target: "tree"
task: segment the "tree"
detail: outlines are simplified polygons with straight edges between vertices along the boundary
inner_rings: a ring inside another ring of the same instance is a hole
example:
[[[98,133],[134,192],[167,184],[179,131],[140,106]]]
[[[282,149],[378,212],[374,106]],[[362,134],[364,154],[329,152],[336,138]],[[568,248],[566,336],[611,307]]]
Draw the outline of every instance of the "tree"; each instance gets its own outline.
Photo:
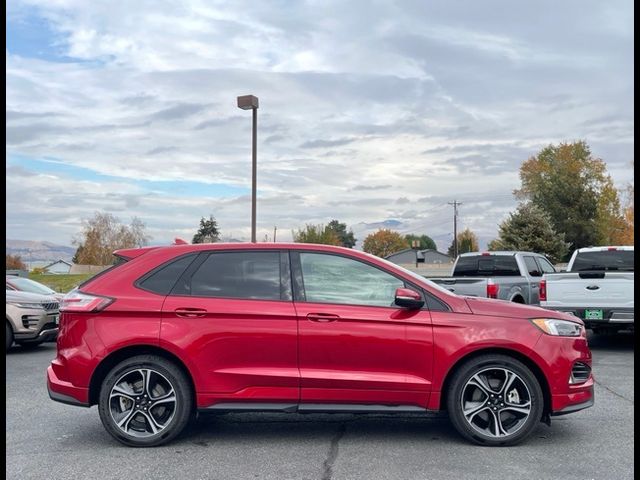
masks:
[[[308,243],[332,245],[339,246],[343,244],[340,238],[334,229],[330,228],[329,225],[325,226],[321,224],[316,225],[310,224],[306,224],[304,229],[292,232],[293,236],[294,242],[299,243]]]
[[[625,223],[624,230],[621,236],[619,244],[622,245],[634,245],[634,185],[633,180],[628,185],[626,189],[627,199],[627,203],[624,209],[624,217]],[[632,162],[632,169],[635,163]]]
[[[419,236],[412,234],[405,235],[405,240],[411,248],[413,240],[419,241],[419,245],[418,249],[423,250],[429,249],[436,250],[438,249],[433,239],[427,235],[424,234]]]
[[[83,220],[83,229],[74,240],[73,244],[78,246],[74,259],[77,264],[106,265],[113,263],[112,254],[114,250],[120,249],[141,247],[147,244],[150,237],[146,232],[145,224],[137,218],[133,217],[130,225],[124,225],[114,215],[104,212],[95,212],[92,218]]]
[[[478,241],[476,234],[472,232],[469,227],[458,234],[457,241],[458,239],[458,254],[477,251],[479,250],[479,246]],[[452,258],[455,254],[455,246],[453,240],[447,252]]]
[[[555,231],[563,234],[573,249],[587,246],[613,242],[621,235],[624,229],[618,194],[613,185],[613,181],[606,171],[606,164],[600,159],[592,157],[589,147],[583,140],[572,143],[562,143],[557,146],[549,145],[523,163],[520,169],[521,188],[514,192],[518,198],[531,201],[535,205],[548,213]]]
[[[220,232],[218,226],[217,222],[213,216],[214,215],[210,215],[209,219],[201,218],[199,228],[197,232],[194,236],[192,240],[192,244],[209,243],[214,243],[219,241]]]
[[[6,270],[27,270],[26,264],[24,263],[19,255],[14,255],[6,254]]]
[[[499,236],[497,240],[501,250],[517,250],[541,253],[548,257],[555,263],[561,261],[568,252],[568,245],[564,238],[564,234],[555,232],[550,217],[545,211],[530,203],[523,203],[499,225]]]
[[[77,264],[79,264],[79,259],[82,258],[83,253],[82,253],[84,248],[82,244],[79,244],[74,255],[72,259],[72,263]]]
[[[496,251],[505,250],[504,246],[499,238],[497,238],[490,241],[487,246],[487,250],[490,251]]]
[[[363,250],[366,252],[383,258],[401,250],[408,248],[407,240],[399,233],[388,229],[381,229],[376,232],[369,235],[365,238],[363,245]]]
[[[337,220],[333,219],[335,220],[331,220],[327,226],[330,230],[334,231],[338,237],[340,241],[340,245],[347,248],[353,248],[356,243],[356,239],[351,228],[347,233],[347,226],[345,223],[341,223]]]

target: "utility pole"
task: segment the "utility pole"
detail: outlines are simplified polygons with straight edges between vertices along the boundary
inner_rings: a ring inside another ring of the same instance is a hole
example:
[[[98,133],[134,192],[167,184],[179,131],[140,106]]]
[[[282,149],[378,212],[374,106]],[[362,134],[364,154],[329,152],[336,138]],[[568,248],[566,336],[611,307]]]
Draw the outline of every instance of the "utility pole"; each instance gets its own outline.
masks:
[[[457,258],[458,254],[457,227],[457,216],[458,214],[457,207],[463,204],[461,202],[457,202],[457,200],[452,201],[454,202],[448,202],[448,204],[453,206],[454,208],[453,220],[454,234],[454,259]]]
[[[276,242],[276,238],[277,226],[274,226],[273,242],[275,243]]]

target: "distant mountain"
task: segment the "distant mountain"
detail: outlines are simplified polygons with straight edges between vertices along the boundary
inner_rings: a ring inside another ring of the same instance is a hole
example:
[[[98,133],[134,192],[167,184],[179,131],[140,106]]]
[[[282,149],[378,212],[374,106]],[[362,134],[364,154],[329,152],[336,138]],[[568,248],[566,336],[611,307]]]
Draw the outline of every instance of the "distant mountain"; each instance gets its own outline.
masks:
[[[6,239],[6,254],[19,255],[23,261],[28,263],[37,262],[52,262],[60,259],[68,261],[72,259],[76,250],[74,247],[59,245],[45,241],[34,241]]]

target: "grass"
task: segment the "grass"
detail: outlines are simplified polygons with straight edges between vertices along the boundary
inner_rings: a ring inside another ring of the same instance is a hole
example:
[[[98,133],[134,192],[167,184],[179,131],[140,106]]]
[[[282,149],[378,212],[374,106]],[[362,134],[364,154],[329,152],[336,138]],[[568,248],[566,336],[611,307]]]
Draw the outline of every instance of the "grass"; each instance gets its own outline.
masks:
[[[43,284],[56,291],[56,292],[65,293],[71,290],[79,284],[94,275],[94,273],[82,274],[38,274],[30,273],[28,278]]]

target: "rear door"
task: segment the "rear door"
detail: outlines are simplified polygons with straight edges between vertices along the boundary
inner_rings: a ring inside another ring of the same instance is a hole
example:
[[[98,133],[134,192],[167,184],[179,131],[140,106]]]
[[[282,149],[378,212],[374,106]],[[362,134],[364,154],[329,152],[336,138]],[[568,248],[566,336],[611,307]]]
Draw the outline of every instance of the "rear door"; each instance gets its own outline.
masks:
[[[191,363],[191,368],[197,371],[198,403],[200,407],[227,401],[276,402],[297,403],[299,395],[299,374],[297,364],[297,326],[291,291],[288,255],[277,250],[214,251],[201,254],[175,285],[164,303],[161,340],[164,344],[175,346]]]

